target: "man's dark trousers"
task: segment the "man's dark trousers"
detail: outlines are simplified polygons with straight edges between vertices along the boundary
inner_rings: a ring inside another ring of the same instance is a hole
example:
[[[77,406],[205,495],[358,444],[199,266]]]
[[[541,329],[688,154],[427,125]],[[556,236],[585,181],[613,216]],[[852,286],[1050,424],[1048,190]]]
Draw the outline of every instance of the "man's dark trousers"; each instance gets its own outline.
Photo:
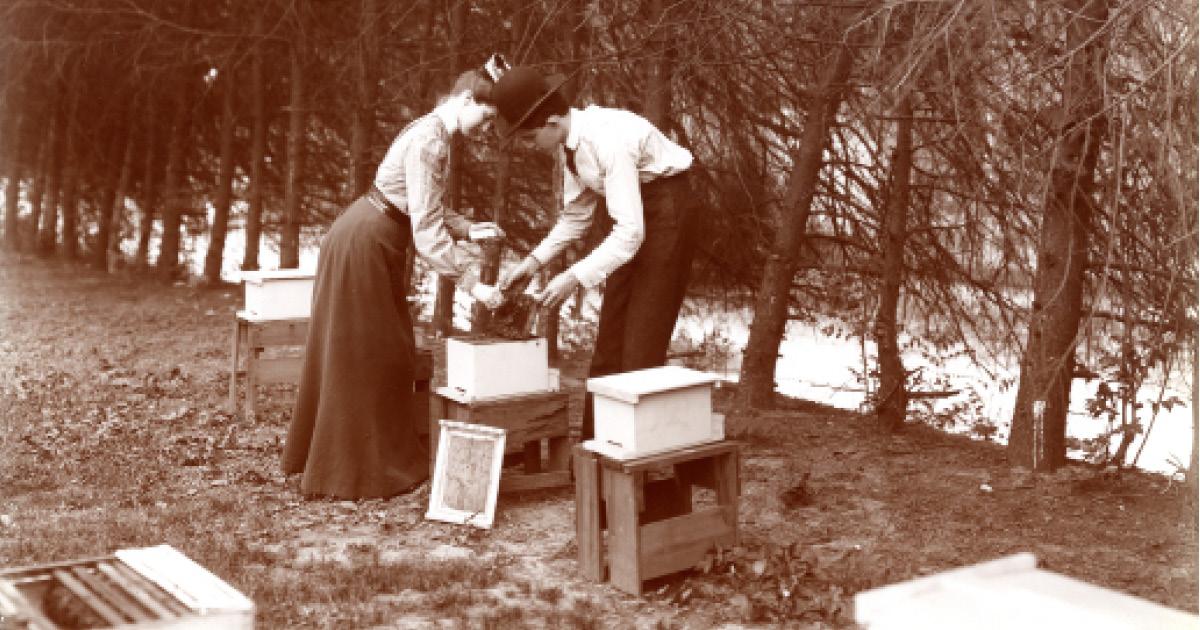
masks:
[[[695,200],[686,173],[640,185],[646,234],[644,241],[633,258],[610,275],[606,281],[600,314],[596,341],[588,375],[594,377],[665,365],[667,352],[686,290],[695,248]],[[594,438],[593,401],[590,393],[586,395],[581,440]]]

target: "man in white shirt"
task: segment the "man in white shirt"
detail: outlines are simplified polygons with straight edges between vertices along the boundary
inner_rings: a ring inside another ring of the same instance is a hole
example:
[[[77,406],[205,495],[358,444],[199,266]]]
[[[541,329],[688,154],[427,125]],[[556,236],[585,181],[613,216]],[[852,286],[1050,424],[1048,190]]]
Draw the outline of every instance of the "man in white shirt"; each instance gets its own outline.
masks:
[[[593,106],[582,109],[570,107],[559,90],[565,79],[560,75],[547,77],[529,67],[510,69],[496,84],[491,97],[499,112],[495,122],[501,134],[530,142],[562,161],[564,206],[555,226],[521,263],[503,274],[497,286],[502,290],[527,283],[534,272],[562,252],[568,243],[585,235],[601,199],[613,221],[612,231],[592,252],[552,279],[536,297],[543,307],[555,309],[578,287],[594,288],[604,282],[603,302],[589,376],[600,376],[663,365],[687,284],[694,251],[693,220],[689,215],[695,200],[685,175],[694,161],[691,153],[668,138],[644,118],[629,111]],[[583,439],[593,437],[590,399],[585,406]]]

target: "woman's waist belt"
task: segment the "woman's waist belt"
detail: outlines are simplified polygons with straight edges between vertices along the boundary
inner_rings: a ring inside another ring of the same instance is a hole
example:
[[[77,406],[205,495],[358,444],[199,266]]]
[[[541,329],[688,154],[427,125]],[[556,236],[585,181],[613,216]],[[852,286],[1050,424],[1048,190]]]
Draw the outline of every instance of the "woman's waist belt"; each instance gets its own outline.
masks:
[[[372,185],[364,196],[375,208],[397,222],[404,223],[408,223],[408,216],[396,206],[376,187]]]

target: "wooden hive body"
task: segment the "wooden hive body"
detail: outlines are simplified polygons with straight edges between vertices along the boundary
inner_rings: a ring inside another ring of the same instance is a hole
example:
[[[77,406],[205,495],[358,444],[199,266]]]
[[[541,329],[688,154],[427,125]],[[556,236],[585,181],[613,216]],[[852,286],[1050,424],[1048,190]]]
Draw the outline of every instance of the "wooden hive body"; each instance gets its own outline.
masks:
[[[548,367],[547,341],[543,338],[515,340],[484,338],[448,338],[446,347],[447,387],[461,393],[463,400],[474,400],[558,390],[557,373]]]
[[[724,439],[723,418],[712,413],[711,398],[712,383],[718,379],[715,375],[676,366],[665,366],[588,379],[587,387],[594,395],[595,438],[592,444],[598,452],[620,459],[643,456],[685,446]]]
[[[1140,598],[1094,585],[1037,567],[1037,558],[1031,553],[1023,552],[995,560],[860,592],[854,596],[855,621],[866,630],[957,630],[961,628],[991,629],[1048,628],[1084,628],[1101,630],[1200,628],[1200,617]]]
[[[242,272],[245,295],[245,311],[262,319],[283,319],[306,318],[310,317],[314,277],[313,273],[292,269],[268,271],[254,271]]]
[[[215,629],[232,630],[253,629],[254,603],[238,591],[172,547],[160,545],[153,547],[123,550],[107,557],[48,564],[0,571],[0,619],[15,619],[31,630],[62,630],[81,627],[150,630]]]

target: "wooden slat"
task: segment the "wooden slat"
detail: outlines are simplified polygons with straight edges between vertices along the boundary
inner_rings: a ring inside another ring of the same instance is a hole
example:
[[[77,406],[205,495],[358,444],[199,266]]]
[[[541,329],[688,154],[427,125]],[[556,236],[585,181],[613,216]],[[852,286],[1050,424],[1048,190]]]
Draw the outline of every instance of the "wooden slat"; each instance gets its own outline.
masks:
[[[639,522],[644,524],[690,513],[692,509],[692,486],[677,478],[669,478],[643,482],[643,497]]]
[[[495,407],[503,407],[541,402],[548,402],[556,404],[561,404],[569,398],[568,393],[561,391],[549,391],[545,392],[532,392],[499,397],[477,399],[467,403],[477,409],[484,410]]]
[[[123,574],[110,562],[101,562],[97,564],[97,568],[110,579],[118,584],[131,596],[160,619],[177,617],[176,613],[161,603],[141,585],[128,578]]]
[[[620,460],[605,457],[604,463],[606,467],[622,470],[626,472],[640,471],[663,466],[673,465],[677,463],[737,451],[740,447],[740,443],[733,441],[726,440],[718,442],[682,448],[676,450],[636,459]]]
[[[544,438],[565,436],[569,434],[568,394],[564,392],[552,392],[539,394],[515,396],[502,399],[492,399],[465,403],[454,400],[436,392],[434,397],[441,399],[446,418],[501,428],[507,431],[507,444],[515,446],[518,451],[524,443]],[[439,418],[430,417],[431,424]]]
[[[307,343],[308,320],[279,320],[248,324],[248,346],[252,348],[272,346],[303,346]]]
[[[605,468],[602,472],[602,487],[606,505],[609,534],[608,539],[608,556],[611,582],[618,588],[634,595],[640,595],[642,579],[639,560],[640,544],[638,533],[637,489],[634,476]]]
[[[228,383],[228,404],[229,410],[235,412],[238,410],[237,398],[237,383],[238,377],[242,372],[239,366],[239,351],[244,341],[245,334],[245,322],[239,319],[235,319],[233,328],[232,343],[230,358],[230,371]]]
[[[58,630],[57,625],[50,621],[39,607],[29,600],[17,585],[6,578],[0,577],[0,611],[16,612],[16,616],[23,619],[25,626],[13,626],[24,628],[28,630]],[[48,574],[42,577],[46,581],[51,579]]]
[[[567,487],[571,484],[570,471],[552,471],[543,473],[523,474],[502,474],[499,490],[502,493],[561,487]]]
[[[429,391],[428,384],[432,377],[434,369],[434,360],[432,350],[418,349],[414,354],[414,380],[425,385],[425,391]]]
[[[736,507],[741,488],[740,483],[740,458],[738,452],[732,452],[717,457],[713,468],[715,473],[714,488],[717,495],[717,501],[719,505]]]
[[[541,442],[539,440],[525,442],[522,449],[523,455],[523,469],[525,474],[530,475],[541,472]]]
[[[574,450],[574,468],[576,491],[575,505],[578,555],[581,572],[586,579],[600,581],[604,580],[603,553],[599,512],[601,507],[599,467],[596,455],[577,446]]]
[[[278,383],[298,383],[302,367],[302,357],[276,357],[274,358],[254,358],[255,379],[258,385]]]
[[[732,507],[725,506],[708,509],[642,526],[640,534],[642,544],[640,570],[643,579],[649,579],[691,568],[703,559],[706,553],[716,546],[731,547],[736,543],[736,512]]]
[[[124,624],[126,620],[115,610],[93,593],[73,576],[68,569],[55,569],[52,574],[61,584],[69,590],[110,625],[119,625]]]
[[[186,605],[154,583],[121,562],[113,562],[112,567],[119,572],[126,582],[136,584],[149,594],[176,616],[194,614]]]
[[[428,420],[430,452],[435,455],[439,430],[437,423],[438,419],[448,419],[500,428],[506,431],[506,453],[524,452],[526,443],[545,438],[566,437],[569,433],[568,395],[564,392],[552,392],[523,395],[480,401],[462,402],[450,396],[448,390],[442,388],[430,396],[430,412]],[[568,464],[562,456],[562,466],[564,470]]]
[[[548,438],[548,446],[547,469],[552,471],[559,470],[569,470],[571,463],[571,442],[569,437],[565,436]]]
[[[112,558],[109,556],[99,556],[93,557],[53,562],[36,565],[29,565],[4,569],[0,571],[0,578],[7,578],[25,574],[30,575],[40,574],[49,576],[53,569],[62,568],[68,568],[84,564],[89,564]]]
[[[716,491],[716,467],[712,458],[691,461],[676,463],[674,467],[676,477],[687,483]]]
[[[127,619],[137,622],[154,620],[158,618],[142,607],[129,595],[115,583],[111,583],[102,575],[95,574],[82,567],[75,567],[71,569],[73,575],[109,604],[119,611]]]

